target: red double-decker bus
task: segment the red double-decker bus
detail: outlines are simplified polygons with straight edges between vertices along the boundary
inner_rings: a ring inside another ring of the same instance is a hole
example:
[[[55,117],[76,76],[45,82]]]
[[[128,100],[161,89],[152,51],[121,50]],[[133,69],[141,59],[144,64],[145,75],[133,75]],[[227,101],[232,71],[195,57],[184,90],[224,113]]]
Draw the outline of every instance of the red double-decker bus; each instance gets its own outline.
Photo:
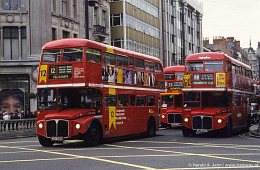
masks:
[[[258,114],[260,111],[259,107],[260,109],[260,81],[257,81],[255,85],[255,95],[252,103],[251,104],[251,121],[252,123],[256,123],[259,122],[259,118]]]
[[[161,100],[160,117],[161,127],[170,127],[181,126],[182,122],[182,89],[182,82],[184,70],[185,66],[172,66],[164,68],[165,79],[167,91],[166,93],[161,93]]]
[[[37,120],[37,130],[39,142],[43,146],[51,146],[56,142],[61,142],[65,140],[76,139],[83,140],[91,146],[98,145],[103,138],[107,138],[130,135],[140,133],[146,133],[150,136],[154,136],[159,126],[159,111],[158,100],[160,92],[165,91],[163,68],[161,61],[157,58],[118,48],[85,39],[72,38],[52,41],[45,44],[42,48],[42,54],[40,62],[37,89],[37,105],[38,109]]]
[[[224,54],[218,53],[198,53],[187,57],[185,63],[185,71],[183,79],[183,118],[182,123],[183,127],[182,131],[184,136],[189,136],[190,134],[194,134],[198,131],[206,132],[216,130],[223,136],[227,137],[231,136],[233,130],[243,128],[243,127],[249,129],[250,125],[250,109],[251,99],[254,93],[253,82],[251,68],[247,65],[232,58]]]

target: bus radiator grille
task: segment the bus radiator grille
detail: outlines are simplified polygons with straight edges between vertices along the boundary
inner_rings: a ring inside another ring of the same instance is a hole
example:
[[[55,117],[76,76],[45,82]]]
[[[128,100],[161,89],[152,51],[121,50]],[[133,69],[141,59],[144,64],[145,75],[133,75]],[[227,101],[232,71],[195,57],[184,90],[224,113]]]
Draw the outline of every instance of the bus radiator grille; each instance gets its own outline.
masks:
[[[64,137],[68,137],[68,121],[64,120],[49,120],[51,121],[47,121],[47,137],[60,136]]]
[[[182,118],[181,114],[175,113],[171,114],[168,114],[168,123],[182,123]]]
[[[206,116],[194,116],[193,119],[193,123],[192,121],[193,125],[193,129],[212,129],[212,117]]]

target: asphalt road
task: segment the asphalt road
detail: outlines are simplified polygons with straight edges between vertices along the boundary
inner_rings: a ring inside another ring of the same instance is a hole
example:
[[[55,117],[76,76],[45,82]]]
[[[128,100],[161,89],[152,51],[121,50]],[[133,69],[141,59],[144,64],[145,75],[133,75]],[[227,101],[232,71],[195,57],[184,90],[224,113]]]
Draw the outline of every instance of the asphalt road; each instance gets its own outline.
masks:
[[[181,130],[177,129],[164,129],[157,132],[157,137],[146,138],[142,135],[110,140],[105,140],[102,145],[95,147],[85,147],[81,141],[69,141],[62,144],[55,144],[53,147],[47,148],[42,147],[38,142],[37,137],[2,140],[0,142],[0,170],[24,170],[37,170],[60,169],[64,170],[71,169],[97,170],[148,169],[169,169],[171,170],[192,169],[260,169],[260,138],[249,137],[249,133],[238,133],[229,138],[223,138],[212,135],[202,134],[190,137],[183,137]]]

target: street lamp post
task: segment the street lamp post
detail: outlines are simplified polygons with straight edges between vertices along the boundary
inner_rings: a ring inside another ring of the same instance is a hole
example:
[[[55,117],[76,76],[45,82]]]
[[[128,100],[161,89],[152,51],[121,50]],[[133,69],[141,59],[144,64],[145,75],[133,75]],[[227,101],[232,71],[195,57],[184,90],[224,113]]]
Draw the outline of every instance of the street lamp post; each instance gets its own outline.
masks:
[[[95,6],[96,2],[97,3],[99,2],[96,0],[85,0],[85,38],[88,39],[89,39],[89,19],[88,14],[89,16],[88,7],[89,6]]]

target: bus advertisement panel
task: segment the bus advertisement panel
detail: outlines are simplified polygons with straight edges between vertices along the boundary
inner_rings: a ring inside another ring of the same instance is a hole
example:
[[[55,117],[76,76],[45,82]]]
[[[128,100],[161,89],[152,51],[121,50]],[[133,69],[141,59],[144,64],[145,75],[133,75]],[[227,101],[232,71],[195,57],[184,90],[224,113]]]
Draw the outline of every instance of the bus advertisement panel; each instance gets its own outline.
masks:
[[[162,64],[158,58],[149,56],[99,43],[87,39],[71,38],[52,41],[45,44],[42,49],[42,53],[39,70],[37,89],[37,105],[38,109],[37,120],[37,131],[40,144],[44,146],[51,146],[56,142],[61,142],[65,140],[76,139],[84,140],[88,144],[92,146],[97,145],[101,142],[102,138],[108,138],[141,133],[145,133],[150,136],[154,136],[159,126],[159,94],[165,91],[163,68]]]
[[[164,69],[165,79],[165,84],[167,89],[167,93],[161,93],[161,102],[160,115],[160,119],[161,127],[163,128],[168,127],[181,126],[182,122],[182,82],[184,70],[185,66],[169,66],[171,67],[167,67]]]
[[[183,116],[182,123],[183,127],[182,131],[184,136],[189,136],[190,134],[194,134],[199,131],[205,132],[218,130],[222,136],[231,136],[233,130],[236,129],[245,128],[249,129],[250,125],[250,105],[253,94],[253,82],[251,68],[247,65],[232,58],[224,54],[218,53],[198,53],[187,57],[185,63],[185,69],[183,81]]]

